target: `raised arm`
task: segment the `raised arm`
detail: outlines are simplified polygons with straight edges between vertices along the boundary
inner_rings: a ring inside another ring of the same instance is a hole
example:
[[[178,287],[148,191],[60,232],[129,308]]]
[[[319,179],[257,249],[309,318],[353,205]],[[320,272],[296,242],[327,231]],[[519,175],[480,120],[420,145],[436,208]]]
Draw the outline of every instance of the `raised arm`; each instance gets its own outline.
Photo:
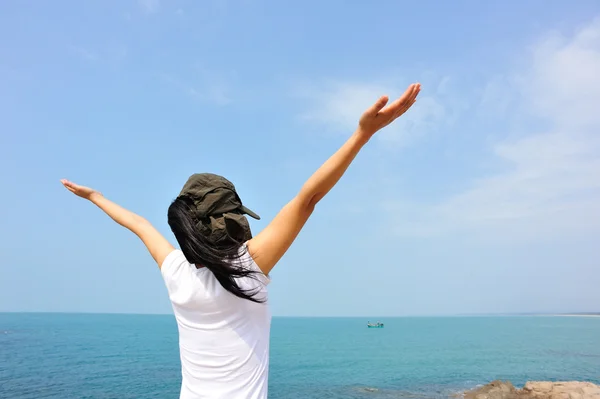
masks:
[[[332,188],[339,180],[345,172],[360,150],[377,131],[388,125],[408,110],[414,103],[420,90],[420,84],[412,84],[401,97],[386,107],[388,100],[387,96],[382,97],[361,116],[357,129],[354,133],[333,156],[328,159],[304,184],[298,195],[285,205],[268,226],[255,237],[248,241],[248,248],[255,261],[264,274],[268,274],[289,248],[301,230],[312,213],[316,205]]]
[[[139,237],[143,242],[156,262],[160,267],[168,254],[174,250],[174,248],[146,219],[120,206],[104,197],[100,192],[84,186],[81,186],[64,179],[60,182],[70,191],[80,197],[88,200],[100,208],[117,223],[128,229]]]

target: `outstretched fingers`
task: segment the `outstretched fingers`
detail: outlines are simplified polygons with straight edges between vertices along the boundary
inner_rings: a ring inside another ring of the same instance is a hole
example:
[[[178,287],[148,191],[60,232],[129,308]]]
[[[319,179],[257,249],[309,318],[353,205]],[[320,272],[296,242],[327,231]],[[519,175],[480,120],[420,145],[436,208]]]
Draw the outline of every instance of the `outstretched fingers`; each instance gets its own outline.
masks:
[[[416,100],[421,88],[420,84],[416,83],[410,85],[400,98],[399,98],[392,103],[385,109],[380,113],[384,113],[391,117],[395,118],[401,115],[408,110]]]
[[[416,102],[416,98],[415,98],[411,100],[410,100],[401,106],[398,111],[394,114],[394,118],[398,118],[399,117],[403,114]]]
[[[67,189],[74,189],[76,185],[73,183],[65,179],[62,179],[61,182]]]
[[[75,194],[77,194],[78,185],[72,182],[65,179],[61,179],[61,182],[66,189]]]
[[[389,97],[384,95],[377,100],[365,113],[365,116],[375,117],[381,110],[385,107],[389,100]]]

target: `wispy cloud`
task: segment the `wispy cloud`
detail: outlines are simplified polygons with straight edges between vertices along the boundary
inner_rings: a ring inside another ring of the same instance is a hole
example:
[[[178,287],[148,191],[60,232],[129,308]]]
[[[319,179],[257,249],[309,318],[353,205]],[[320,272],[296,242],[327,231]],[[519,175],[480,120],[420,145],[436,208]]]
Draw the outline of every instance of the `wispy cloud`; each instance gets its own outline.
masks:
[[[395,229],[402,234],[434,235],[457,231],[499,232],[514,238],[536,238],[600,230],[600,111],[600,20],[596,19],[571,37],[555,34],[540,41],[532,48],[528,69],[490,82],[484,91],[483,104],[498,104],[498,112],[505,114],[510,103],[519,104],[511,108],[516,121],[538,121],[534,126],[544,126],[542,131],[530,131],[532,123],[525,124],[515,131],[507,131],[504,139],[492,144],[491,153],[502,166],[497,172],[472,182],[471,188],[432,205],[420,206],[404,201],[390,201],[384,205],[400,216],[394,222]]]
[[[559,34],[555,34],[542,41],[533,51],[533,67],[531,72],[524,81],[525,94],[536,114],[552,119],[558,126],[576,129],[600,125],[600,113],[598,109],[600,102],[600,31],[600,18],[597,18],[571,38]]]
[[[160,7],[160,1],[158,0],[138,0],[138,3],[142,10],[148,13],[154,13],[158,11]]]
[[[361,82],[351,81],[330,81],[318,87],[304,86],[294,94],[307,102],[309,108],[300,116],[303,120],[324,125],[335,131],[343,131],[345,135],[350,130],[355,128],[362,113],[382,95],[389,95],[391,101],[403,93],[406,88],[395,83]],[[423,91],[414,107],[398,121],[386,128],[385,132],[375,137],[390,143],[405,145],[413,141],[416,137],[449,124],[453,122],[456,109],[445,101],[448,94],[446,88],[448,79],[434,83]],[[455,101],[455,105],[460,104]]]

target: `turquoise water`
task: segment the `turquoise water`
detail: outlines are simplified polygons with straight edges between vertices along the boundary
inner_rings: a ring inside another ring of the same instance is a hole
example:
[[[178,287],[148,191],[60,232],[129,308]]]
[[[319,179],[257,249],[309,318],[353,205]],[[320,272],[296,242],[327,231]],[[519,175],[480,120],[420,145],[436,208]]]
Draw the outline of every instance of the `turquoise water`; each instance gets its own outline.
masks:
[[[408,318],[386,319],[384,329],[367,329],[365,319],[341,319],[275,318],[272,325],[270,391],[270,399],[351,398],[445,398],[454,393],[499,378],[521,384],[528,380],[587,380],[600,383],[600,318],[566,317],[480,317],[474,318]],[[173,316],[49,314],[0,314],[0,398],[178,398],[180,380],[176,325]]]

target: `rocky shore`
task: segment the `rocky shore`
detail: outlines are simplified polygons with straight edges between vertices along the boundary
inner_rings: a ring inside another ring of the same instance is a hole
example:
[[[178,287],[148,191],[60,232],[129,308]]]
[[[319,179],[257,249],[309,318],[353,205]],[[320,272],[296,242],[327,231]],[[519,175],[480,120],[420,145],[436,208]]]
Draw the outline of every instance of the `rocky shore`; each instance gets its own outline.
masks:
[[[522,389],[517,389],[509,382],[497,381],[488,384],[473,390],[465,392],[462,396],[466,399],[600,399],[600,386],[589,382],[578,382],[574,381],[570,382],[527,382]]]

